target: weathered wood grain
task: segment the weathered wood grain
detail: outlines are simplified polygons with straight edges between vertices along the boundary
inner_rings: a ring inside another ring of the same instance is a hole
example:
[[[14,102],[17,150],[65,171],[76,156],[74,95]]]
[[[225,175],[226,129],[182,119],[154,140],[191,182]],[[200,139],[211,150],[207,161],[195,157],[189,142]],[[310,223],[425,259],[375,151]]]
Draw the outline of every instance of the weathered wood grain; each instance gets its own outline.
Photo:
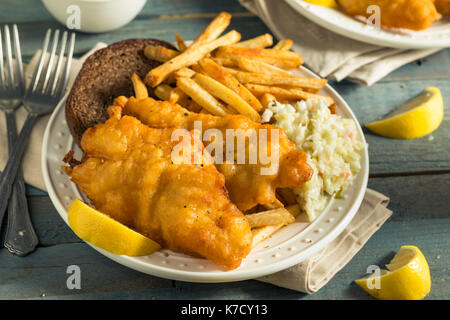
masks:
[[[388,223],[370,239],[366,245],[343,270],[338,273],[329,283],[318,292],[311,296],[251,280],[233,283],[209,284],[188,283],[176,281],[173,288],[173,282],[142,274],[126,268],[102,256],[83,243],[65,244],[42,248],[25,259],[12,256],[4,249],[0,249],[0,269],[2,273],[0,280],[0,298],[5,299],[17,298],[118,299],[363,299],[371,298],[352,282],[365,275],[367,266],[375,264],[384,267],[401,245],[417,245],[423,252],[429,263],[432,276],[432,289],[428,299],[441,299],[448,298],[450,261],[448,260],[450,244],[447,234],[450,226],[450,218],[418,221],[399,221]],[[81,290],[68,290],[66,286],[67,275],[66,271],[68,266],[74,264],[81,267]]]
[[[75,243],[52,246],[40,249],[26,258],[22,258],[12,255],[5,249],[0,249],[0,268],[2,276],[0,278],[0,299],[32,298],[33,297],[61,295],[76,295],[85,292],[93,294],[97,293],[118,292],[135,288],[152,288],[156,290],[160,288],[172,288],[173,281],[145,275],[129,269],[118,264],[100,255],[94,250],[84,243]],[[81,270],[81,290],[68,290],[66,283],[68,276],[67,267],[71,265],[78,265]]]
[[[394,71],[382,80],[383,82],[388,81],[406,81],[423,79],[421,80],[441,80],[450,79],[450,49],[447,48],[417,61],[410,63]]]
[[[222,11],[226,11],[232,13],[245,11],[246,9],[239,5],[238,1],[222,0],[148,0],[145,6],[137,18],[140,19],[145,18],[162,16],[162,18],[169,16],[200,14],[212,14]],[[2,0],[0,7],[0,20],[3,23],[12,23],[47,22],[54,20],[52,16],[45,8],[41,1],[29,0]]]
[[[186,40],[194,39],[212,19],[211,15],[200,18],[194,18],[166,19],[153,18],[143,19],[137,19],[133,21],[126,26],[118,30],[106,33],[96,34],[77,33],[76,39],[75,54],[80,55],[88,51],[98,42],[112,43],[129,38],[156,38],[172,42],[175,41],[175,33],[179,32]],[[20,33],[23,56],[32,56],[37,49],[41,48],[45,33],[48,28],[61,29],[61,25],[55,21],[50,22],[32,23],[19,23],[18,26]],[[270,31],[261,22],[258,17],[248,16],[237,16],[232,19],[230,27],[245,33],[245,38],[250,38]]]

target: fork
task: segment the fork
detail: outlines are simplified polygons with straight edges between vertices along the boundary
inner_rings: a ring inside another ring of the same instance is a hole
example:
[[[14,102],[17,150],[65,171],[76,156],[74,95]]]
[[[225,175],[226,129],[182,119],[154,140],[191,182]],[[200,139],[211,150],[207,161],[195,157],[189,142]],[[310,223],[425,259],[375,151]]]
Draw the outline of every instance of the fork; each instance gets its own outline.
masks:
[[[16,176],[26,144],[28,138],[34,123],[38,117],[51,112],[60,100],[62,96],[69,77],[70,70],[75,41],[75,34],[71,33],[65,62],[63,62],[63,58],[66,51],[68,36],[67,30],[62,35],[56,67],[54,66],[59,39],[59,29],[54,32],[49,58],[46,63],[47,49],[50,41],[52,30],[48,29],[45,37],[41,54],[37,65],[34,71],[32,79],[25,93],[23,104],[28,114],[12,152],[10,152],[8,161],[0,177],[0,217],[5,213],[8,200],[12,190],[12,185]]]
[[[4,30],[6,53],[6,64],[8,68],[8,76],[4,69],[3,59],[4,61],[2,42],[3,42],[1,29],[0,32],[0,107],[5,113],[7,127],[8,145],[9,152],[11,152],[17,138],[17,131],[14,113],[17,108],[21,105],[23,98],[25,89],[23,67],[17,26],[13,24],[13,39],[15,52],[16,68],[13,65],[11,38],[9,27],[5,25]],[[12,192],[8,208],[8,224],[6,234],[5,245],[10,252],[20,255],[25,255],[33,251],[39,242],[30,219],[26,196],[25,195],[25,187],[22,173],[19,169],[12,188]],[[4,215],[4,211],[0,217],[0,226]]]

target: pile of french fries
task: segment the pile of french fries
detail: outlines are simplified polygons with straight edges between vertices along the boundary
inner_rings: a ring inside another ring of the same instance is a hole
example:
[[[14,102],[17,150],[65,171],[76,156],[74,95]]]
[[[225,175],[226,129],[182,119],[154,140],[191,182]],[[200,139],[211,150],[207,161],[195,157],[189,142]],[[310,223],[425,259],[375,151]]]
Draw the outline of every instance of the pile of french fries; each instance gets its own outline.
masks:
[[[314,99],[324,99],[329,102],[331,110],[335,109],[334,101],[329,97],[318,94],[328,81],[324,79],[292,76],[290,70],[300,67],[303,63],[302,56],[290,50],[293,44],[292,40],[283,39],[273,46],[273,38],[269,33],[241,42],[241,34],[234,30],[222,35],[229,25],[232,16],[228,13],[222,12],[211,22],[193,42],[187,45],[181,35],[176,34],[178,51],[159,46],[147,46],[144,51],[145,57],[163,63],[148,72],[144,81],[133,73],[132,79],[137,99],[148,97],[147,86],[151,87],[155,96],[162,100],[177,104],[191,111],[221,116],[229,114],[242,114],[257,122],[261,122],[261,115],[267,107],[276,101],[283,103],[294,103],[299,100]],[[295,221],[301,213],[292,190],[278,190],[279,200],[264,207],[265,211],[248,213],[246,215],[252,228],[254,246],[266,239],[282,227]]]

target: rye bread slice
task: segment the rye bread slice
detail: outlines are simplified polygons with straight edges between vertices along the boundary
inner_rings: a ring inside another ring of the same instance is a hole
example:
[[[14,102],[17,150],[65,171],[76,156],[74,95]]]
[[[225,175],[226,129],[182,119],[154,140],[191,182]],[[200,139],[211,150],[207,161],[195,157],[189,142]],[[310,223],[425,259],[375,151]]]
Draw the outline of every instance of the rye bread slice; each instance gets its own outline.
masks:
[[[75,141],[79,145],[83,134],[85,130],[99,123],[104,123],[107,119],[107,108],[112,102],[114,98],[122,95],[129,96],[134,95],[131,79],[132,72],[136,72],[141,78],[145,78],[146,73],[160,64],[159,62],[146,58],[143,52],[145,47],[149,45],[159,45],[173,49],[175,49],[171,44],[157,39],[127,39],[110,45],[97,51],[86,59],[80,71],[69,94],[66,104],[66,119],[71,133]]]

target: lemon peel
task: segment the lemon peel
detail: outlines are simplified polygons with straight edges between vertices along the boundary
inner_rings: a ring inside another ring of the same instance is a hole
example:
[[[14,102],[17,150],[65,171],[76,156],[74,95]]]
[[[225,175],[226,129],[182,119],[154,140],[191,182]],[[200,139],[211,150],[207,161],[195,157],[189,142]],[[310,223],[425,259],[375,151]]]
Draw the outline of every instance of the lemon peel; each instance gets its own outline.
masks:
[[[365,125],[369,130],[378,135],[390,138],[403,139],[412,139],[422,137],[432,132],[438,128],[443,121],[444,113],[444,107],[442,95],[439,89],[435,87],[428,87],[421,95],[403,105],[388,117],[384,119],[370,123]]]
[[[418,300],[422,299],[430,292],[431,286],[431,280],[429,267],[425,258],[420,249],[415,246],[402,246],[399,251],[387,266],[387,270],[380,270],[380,275],[369,275],[355,281],[360,287],[372,296],[381,300]]]
[[[86,204],[77,198],[72,204],[68,211],[68,218],[69,224],[76,235],[85,241],[90,243],[109,252],[120,255],[139,256],[148,255],[160,249],[160,245],[154,241],[116,221]]]

